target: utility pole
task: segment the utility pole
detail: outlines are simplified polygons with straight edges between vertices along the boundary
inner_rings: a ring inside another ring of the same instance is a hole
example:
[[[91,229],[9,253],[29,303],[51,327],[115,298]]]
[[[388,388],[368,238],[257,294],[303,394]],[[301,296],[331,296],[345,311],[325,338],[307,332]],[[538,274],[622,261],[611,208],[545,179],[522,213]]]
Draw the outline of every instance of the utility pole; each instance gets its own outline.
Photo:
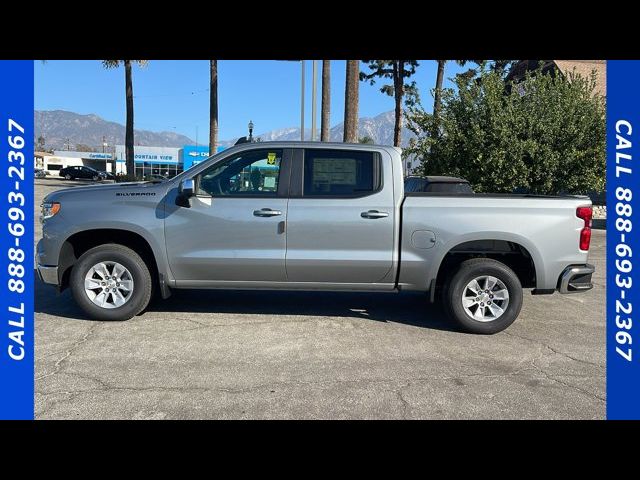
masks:
[[[304,141],[304,117],[305,95],[305,61],[301,59],[301,141]]]

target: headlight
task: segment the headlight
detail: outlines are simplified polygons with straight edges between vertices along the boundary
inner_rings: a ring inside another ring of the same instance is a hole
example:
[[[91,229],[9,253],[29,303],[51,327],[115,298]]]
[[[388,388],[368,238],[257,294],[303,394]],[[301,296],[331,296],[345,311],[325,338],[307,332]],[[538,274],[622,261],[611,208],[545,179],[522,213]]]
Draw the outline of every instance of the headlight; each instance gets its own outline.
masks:
[[[50,218],[56,215],[60,211],[61,205],[59,202],[45,202],[41,205],[42,213],[42,220]]]

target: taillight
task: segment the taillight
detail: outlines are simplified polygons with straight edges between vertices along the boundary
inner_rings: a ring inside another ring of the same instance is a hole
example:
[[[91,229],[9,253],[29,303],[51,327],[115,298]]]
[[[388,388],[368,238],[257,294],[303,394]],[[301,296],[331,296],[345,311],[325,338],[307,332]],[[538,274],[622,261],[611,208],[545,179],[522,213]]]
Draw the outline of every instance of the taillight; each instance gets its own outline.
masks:
[[[591,235],[592,217],[593,213],[592,211],[592,207],[578,207],[576,211],[576,216],[584,220],[584,226],[580,233],[579,248],[584,251],[588,251],[590,246]]]

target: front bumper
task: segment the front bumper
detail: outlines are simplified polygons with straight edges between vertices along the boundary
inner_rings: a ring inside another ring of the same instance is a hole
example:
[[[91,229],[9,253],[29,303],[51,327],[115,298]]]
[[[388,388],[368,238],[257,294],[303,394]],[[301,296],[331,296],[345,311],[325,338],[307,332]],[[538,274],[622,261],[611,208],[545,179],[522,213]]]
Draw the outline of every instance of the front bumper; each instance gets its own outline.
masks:
[[[573,265],[566,268],[560,276],[558,284],[558,291],[563,294],[584,292],[593,288],[593,284],[591,280],[592,275],[595,271],[595,267],[589,263],[584,265]]]
[[[38,275],[41,281],[47,284],[54,285],[59,285],[58,278],[58,266],[46,266],[38,264],[37,269]]]

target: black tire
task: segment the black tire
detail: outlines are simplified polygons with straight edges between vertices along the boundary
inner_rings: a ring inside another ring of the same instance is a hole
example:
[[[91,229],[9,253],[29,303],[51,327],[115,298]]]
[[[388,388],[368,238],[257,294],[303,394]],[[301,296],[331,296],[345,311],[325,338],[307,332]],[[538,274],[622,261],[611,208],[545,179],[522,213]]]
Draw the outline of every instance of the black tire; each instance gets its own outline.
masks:
[[[116,244],[105,244],[93,248],[84,253],[73,267],[70,278],[70,284],[74,299],[86,314],[93,319],[118,321],[130,319],[144,310],[147,306],[151,297],[153,284],[150,272],[142,258],[134,251],[122,245]],[[122,306],[110,309],[100,307],[92,302],[85,291],[84,285],[85,277],[91,268],[101,261],[116,261],[129,270],[133,279],[134,288],[129,299]]]
[[[69,174],[65,174],[64,178],[67,180],[71,180],[72,178],[73,177]]]
[[[95,174],[92,178],[93,181],[97,181],[99,180],[99,176],[96,175]]]
[[[522,305],[523,292],[521,284],[516,274],[506,265],[496,260],[483,258],[477,258],[462,262],[458,270],[450,276],[445,283],[443,291],[443,305],[449,317],[466,332],[478,334],[492,334],[500,332],[510,326],[519,315]],[[475,278],[485,275],[489,275],[497,278],[505,285],[509,294],[509,301],[504,313],[494,320],[486,321],[479,321],[467,313],[462,303],[462,298],[467,285]]]

